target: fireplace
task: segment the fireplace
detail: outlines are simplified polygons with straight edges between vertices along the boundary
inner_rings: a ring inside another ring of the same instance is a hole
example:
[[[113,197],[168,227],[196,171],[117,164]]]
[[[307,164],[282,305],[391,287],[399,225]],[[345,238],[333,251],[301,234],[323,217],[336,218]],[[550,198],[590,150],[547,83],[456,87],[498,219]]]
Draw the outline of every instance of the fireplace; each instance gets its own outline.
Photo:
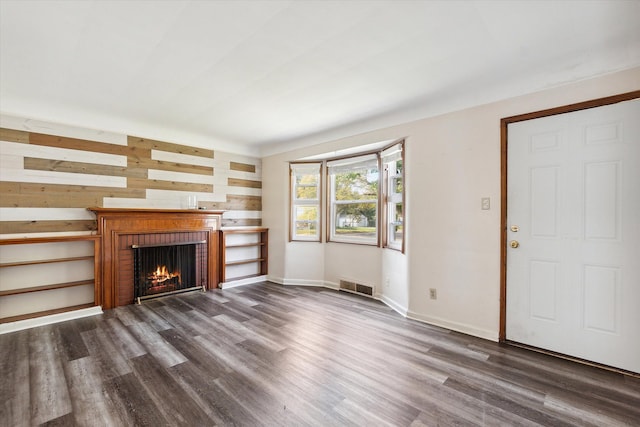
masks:
[[[134,253],[134,299],[138,304],[144,299],[170,294],[195,290],[206,290],[206,263],[198,259],[196,250],[198,245],[206,244],[206,240],[195,242],[184,242],[176,244],[141,245],[131,245]]]
[[[100,274],[97,292],[96,304],[108,309],[123,305],[131,304],[144,296],[154,296],[183,291],[190,288],[212,289],[218,287],[220,271],[219,234],[222,211],[193,210],[97,208],[89,208],[97,215],[98,233],[102,238],[100,254]],[[136,257],[147,256],[155,257],[154,252],[161,252],[170,246],[180,247],[175,251],[186,251],[176,256],[192,259],[193,266],[186,267],[187,271],[176,271],[172,260],[150,261],[153,266],[142,266]],[[195,254],[186,254],[189,250]],[[150,254],[141,253],[148,250]]]

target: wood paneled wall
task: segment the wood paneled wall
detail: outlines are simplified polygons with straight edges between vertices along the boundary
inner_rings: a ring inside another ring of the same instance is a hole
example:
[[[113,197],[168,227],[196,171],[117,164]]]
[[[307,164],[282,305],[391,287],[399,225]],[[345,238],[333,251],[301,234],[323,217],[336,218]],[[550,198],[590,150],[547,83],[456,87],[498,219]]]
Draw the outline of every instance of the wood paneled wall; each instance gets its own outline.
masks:
[[[187,196],[196,195],[200,207],[226,210],[222,226],[261,226],[262,192],[261,161],[257,158],[146,138],[92,130],[6,116],[2,116],[0,132],[0,234],[4,237],[19,235],[80,234],[97,229],[95,219],[86,207],[170,208],[186,208]]]

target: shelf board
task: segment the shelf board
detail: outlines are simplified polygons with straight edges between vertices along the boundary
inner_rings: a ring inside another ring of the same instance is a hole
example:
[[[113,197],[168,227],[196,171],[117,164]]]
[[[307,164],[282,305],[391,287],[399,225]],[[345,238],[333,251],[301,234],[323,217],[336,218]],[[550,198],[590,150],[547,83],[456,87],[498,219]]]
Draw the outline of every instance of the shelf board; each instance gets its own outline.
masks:
[[[20,315],[2,318],[0,318],[0,323],[6,323],[34,318],[48,315],[61,313],[94,307],[95,303],[87,303],[89,304],[84,304],[48,310]]]
[[[49,259],[39,260],[21,261],[17,262],[5,263],[0,264],[0,268],[21,266],[54,263],[68,262],[86,260],[94,260],[94,255],[88,255],[88,256],[61,258]]]
[[[263,246],[266,244],[262,242],[254,242],[256,243],[237,244],[227,245],[226,248],[235,248],[250,247],[254,247]]]
[[[225,266],[229,266],[246,264],[263,262],[266,260],[263,258],[259,258],[255,259],[243,260],[227,262],[226,261]]]
[[[24,294],[28,293],[66,288],[80,286],[90,284],[94,284],[94,279],[88,279],[90,280],[85,280],[70,282],[46,285],[17,289],[13,289],[0,291],[0,296],[4,296]]]
[[[27,244],[51,243],[60,242],[88,241],[101,240],[101,235],[91,235],[60,236],[46,237],[35,237],[37,238],[29,237],[22,238],[4,239],[0,239],[0,245]]]
[[[231,229],[221,229],[222,233],[225,234],[243,234],[260,233],[267,232],[269,228],[264,228],[260,227],[258,228],[253,228]]]

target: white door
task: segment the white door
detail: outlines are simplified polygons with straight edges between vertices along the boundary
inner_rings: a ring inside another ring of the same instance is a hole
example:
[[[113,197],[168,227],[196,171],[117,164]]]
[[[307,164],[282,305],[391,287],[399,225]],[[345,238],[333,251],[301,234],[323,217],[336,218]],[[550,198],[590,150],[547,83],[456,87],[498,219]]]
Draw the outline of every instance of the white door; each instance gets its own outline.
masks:
[[[635,372],[640,374],[640,99],[611,105],[508,124],[506,339]],[[520,245],[512,248],[512,241]]]

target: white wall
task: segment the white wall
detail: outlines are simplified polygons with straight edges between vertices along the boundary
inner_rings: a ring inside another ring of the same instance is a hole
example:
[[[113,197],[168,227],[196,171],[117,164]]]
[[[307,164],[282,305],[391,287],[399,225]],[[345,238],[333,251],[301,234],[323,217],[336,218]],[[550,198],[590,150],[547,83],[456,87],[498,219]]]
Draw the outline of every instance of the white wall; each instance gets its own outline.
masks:
[[[277,281],[299,283],[303,282],[332,284],[342,276],[375,285],[380,298],[401,312],[405,312],[411,317],[481,337],[497,340],[499,327],[500,225],[500,119],[506,117],[627,92],[640,89],[640,67],[511,99],[353,136],[307,148],[263,158],[263,224],[270,228],[270,276]],[[307,156],[406,136],[406,156],[407,237],[405,254],[366,246],[288,242],[288,161]],[[483,211],[480,204],[482,197],[491,197],[491,210]],[[437,300],[429,299],[429,288],[437,288]]]
[[[324,273],[326,282],[333,287],[337,288],[341,279],[352,281],[362,284],[373,286],[379,292],[381,285],[381,250],[373,246],[368,246],[336,243],[334,242],[323,245],[325,250],[324,256],[325,260]]]

